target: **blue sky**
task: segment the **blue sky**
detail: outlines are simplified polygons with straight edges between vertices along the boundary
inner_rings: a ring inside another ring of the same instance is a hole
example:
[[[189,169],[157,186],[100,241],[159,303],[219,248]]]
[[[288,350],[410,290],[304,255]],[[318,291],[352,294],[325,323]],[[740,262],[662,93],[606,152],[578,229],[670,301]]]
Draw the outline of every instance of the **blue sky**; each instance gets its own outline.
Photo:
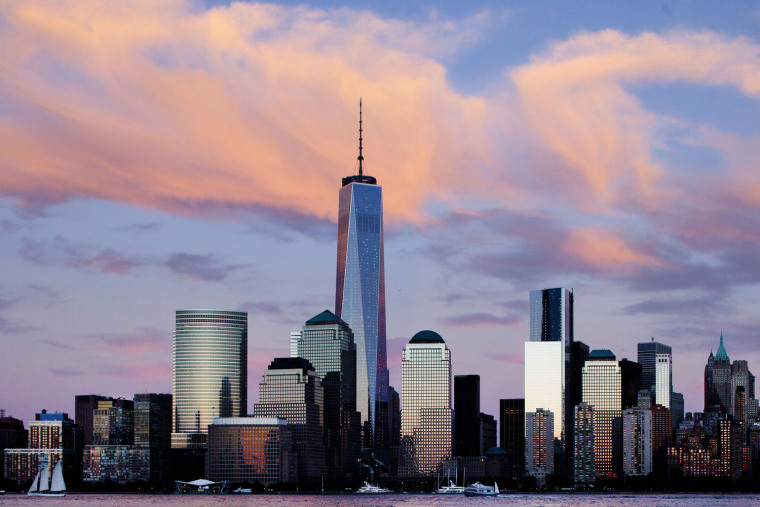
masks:
[[[483,411],[496,414],[499,398],[522,397],[522,352],[528,333],[529,290],[563,285],[576,291],[576,339],[635,360],[637,342],[653,337],[674,347],[674,387],[685,394],[687,411],[702,410],[702,368],[722,329],[729,357],[758,364],[759,227],[760,10],[753,2],[422,2],[206,3],[177,0],[163,3],[7,2],[0,11],[0,97],[0,336],[3,352],[1,409],[26,421],[42,408],[72,412],[75,393],[131,397],[137,391],[171,392],[171,336],[175,309],[215,308],[249,311],[249,405],[255,402],[261,373],[274,356],[288,355],[289,332],[334,303],[337,198],[341,177],[355,172],[359,96],[363,97],[366,168],[383,186],[385,204],[388,349],[392,385],[400,389],[400,349],[419,329],[439,331],[451,349],[454,374],[481,374]]]

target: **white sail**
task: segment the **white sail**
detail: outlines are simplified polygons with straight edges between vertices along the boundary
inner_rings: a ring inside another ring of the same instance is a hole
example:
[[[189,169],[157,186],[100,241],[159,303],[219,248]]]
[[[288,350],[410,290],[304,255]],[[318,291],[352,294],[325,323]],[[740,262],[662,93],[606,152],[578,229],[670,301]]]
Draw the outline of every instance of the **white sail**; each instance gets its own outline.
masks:
[[[37,492],[39,487],[39,482],[41,471],[38,471],[29,490],[29,492]]]
[[[53,471],[51,486],[50,488],[52,492],[61,492],[66,490],[62,469],[62,460],[59,460],[56,465]]]
[[[39,486],[39,491],[41,492],[49,490],[50,474],[50,469],[49,465],[42,469],[42,473],[40,477]]]

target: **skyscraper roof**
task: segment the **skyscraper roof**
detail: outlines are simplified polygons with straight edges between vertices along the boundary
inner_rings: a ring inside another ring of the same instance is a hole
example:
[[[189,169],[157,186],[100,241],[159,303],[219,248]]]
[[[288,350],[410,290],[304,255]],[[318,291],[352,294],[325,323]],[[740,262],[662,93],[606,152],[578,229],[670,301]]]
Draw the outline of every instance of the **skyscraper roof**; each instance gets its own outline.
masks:
[[[588,356],[586,360],[607,360],[614,361],[617,357],[610,350],[606,349],[597,349],[591,351]]]
[[[338,317],[332,312],[328,310],[324,310],[324,311],[317,315],[306,321],[306,325],[320,325],[335,324],[344,325],[348,327],[347,323]]]
[[[719,360],[730,361],[723,344],[723,335],[721,330],[720,340],[720,344],[718,349],[715,355],[715,360]]]
[[[433,331],[428,330],[424,330],[415,334],[410,341],[410,343],[445,343],[441,336],[437,333]]]

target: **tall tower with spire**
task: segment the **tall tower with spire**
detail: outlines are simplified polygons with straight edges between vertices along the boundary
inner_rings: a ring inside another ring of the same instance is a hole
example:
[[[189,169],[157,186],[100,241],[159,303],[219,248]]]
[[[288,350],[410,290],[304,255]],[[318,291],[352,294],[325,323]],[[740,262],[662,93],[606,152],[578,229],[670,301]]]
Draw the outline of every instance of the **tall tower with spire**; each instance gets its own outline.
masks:
[[[388,403],[388,377],[386,343],[384,262],[382,191],[375,178],[364,173],[362,114],[362,104],[360,99],[359,108],[359,139],[358,174],[344,177],[339,196],[337,267],[335,313],[341,319],[348,323],[354,334],[357,353],[357,382],[356,409],[361,415],[363,431],[363,448],[387,449],[389,434]]]
[[[714,357],[711,350],[705,369],[705,412],[708,408],[708,405],[713,403],[710,399],[719,400],[723,412],[729,413],[731,406],[731,364],[730,359],[725,349],[723,341],[723,335],[721,330],[719,347]]]

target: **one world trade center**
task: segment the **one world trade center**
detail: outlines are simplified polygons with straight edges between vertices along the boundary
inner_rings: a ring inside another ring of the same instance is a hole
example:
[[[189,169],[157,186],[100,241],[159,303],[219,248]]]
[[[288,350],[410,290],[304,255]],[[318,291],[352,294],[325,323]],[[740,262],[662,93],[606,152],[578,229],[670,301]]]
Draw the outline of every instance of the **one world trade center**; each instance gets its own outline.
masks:
[[[386,347],[385,295],[383,229],[382,187],[378,185],[375,177],[365,175],[363,171],[361,101],[360,102],[358,174],[343,178],[339,199],[337,265],[335,314],[349,324],[354,334],[357,353],[357,387],[356,406],[361,415],[363,434],[363,448],[387,449],[389,429],[388,408],[388,377]]]

